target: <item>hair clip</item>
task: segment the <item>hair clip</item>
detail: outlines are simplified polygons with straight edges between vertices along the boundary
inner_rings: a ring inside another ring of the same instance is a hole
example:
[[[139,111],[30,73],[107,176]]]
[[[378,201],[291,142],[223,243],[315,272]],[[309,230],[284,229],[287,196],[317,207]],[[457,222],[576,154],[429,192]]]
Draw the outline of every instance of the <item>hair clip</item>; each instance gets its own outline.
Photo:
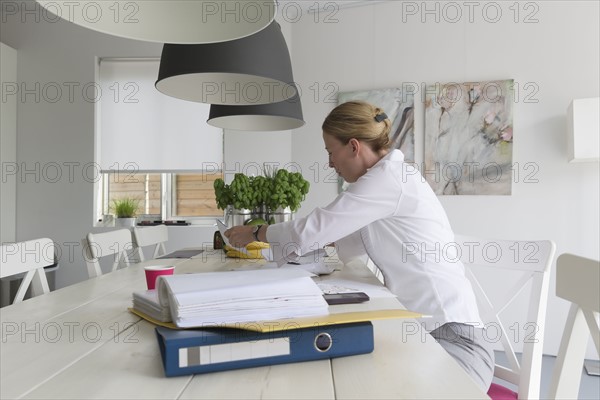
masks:
[[[379,123],[388,118],[388,116],[384,113],[382,113],[375,116],[374,119]]]

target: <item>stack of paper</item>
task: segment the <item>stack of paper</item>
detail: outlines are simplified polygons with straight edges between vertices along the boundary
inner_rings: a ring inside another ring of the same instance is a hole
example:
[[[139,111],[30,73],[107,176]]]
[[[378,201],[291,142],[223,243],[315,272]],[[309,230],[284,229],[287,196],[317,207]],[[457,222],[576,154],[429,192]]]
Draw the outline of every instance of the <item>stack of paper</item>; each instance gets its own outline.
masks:
[[[194,327],[219,326],[225,324],[247,323],[256,321],[315,316],[328,314],[328,306],[322,295],[322,292],[306,271],[294,269],[269,269],[265,270],[235,271],[162,276],[157,281],[158,299],[162,308],[169,308],[174,323],[179,327]]]
[[[172,320],[169,307],[165,307],[161,306],[158,296],[157,290],[145,290],[147,291],[133,293],[133,308],[161,322],[171,322]]]

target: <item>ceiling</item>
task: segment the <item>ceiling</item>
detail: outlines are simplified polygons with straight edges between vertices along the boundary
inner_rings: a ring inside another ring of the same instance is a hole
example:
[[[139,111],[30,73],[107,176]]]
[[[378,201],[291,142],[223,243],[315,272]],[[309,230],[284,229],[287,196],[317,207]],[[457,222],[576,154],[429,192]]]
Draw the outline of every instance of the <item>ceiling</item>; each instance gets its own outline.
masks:
[[[288,4],[288,8],[292,4],[301,8],[305,12],[314,12],[316,3],[320,10],[327,10],[331,11],[332,4],[339,9],[344,8],[361,6],[371,4],[379,3],[384,2],[381,0],[309,0],[278,0],[280,10]]]

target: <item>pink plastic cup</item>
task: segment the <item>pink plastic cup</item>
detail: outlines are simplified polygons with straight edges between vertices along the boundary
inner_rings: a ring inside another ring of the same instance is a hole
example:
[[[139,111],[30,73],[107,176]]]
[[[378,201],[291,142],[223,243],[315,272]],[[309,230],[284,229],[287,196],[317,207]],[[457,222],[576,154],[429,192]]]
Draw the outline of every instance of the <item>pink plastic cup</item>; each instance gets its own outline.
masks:
[[[156,281],[159,276],[164,275],[173,275],[175,266],[147,266],[149,267],[144,267],[145,271],[147,286],[149,290],[155,289],[156,285]]]

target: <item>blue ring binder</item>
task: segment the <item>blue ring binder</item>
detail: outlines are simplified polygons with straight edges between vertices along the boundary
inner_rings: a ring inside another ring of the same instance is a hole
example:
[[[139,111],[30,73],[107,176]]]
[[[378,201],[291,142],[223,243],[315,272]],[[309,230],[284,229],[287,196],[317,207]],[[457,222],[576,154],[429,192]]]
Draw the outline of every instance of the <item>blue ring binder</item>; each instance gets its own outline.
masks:
[[[263,333],[229,328],[215,328],[184,330],[175,330],[163,327],[156,327],[156,332],[166,377],[176,376],[278,364],[307,361],[370,353],[374,350],[373,327],[370,321],[353,323],[327,325]]]

